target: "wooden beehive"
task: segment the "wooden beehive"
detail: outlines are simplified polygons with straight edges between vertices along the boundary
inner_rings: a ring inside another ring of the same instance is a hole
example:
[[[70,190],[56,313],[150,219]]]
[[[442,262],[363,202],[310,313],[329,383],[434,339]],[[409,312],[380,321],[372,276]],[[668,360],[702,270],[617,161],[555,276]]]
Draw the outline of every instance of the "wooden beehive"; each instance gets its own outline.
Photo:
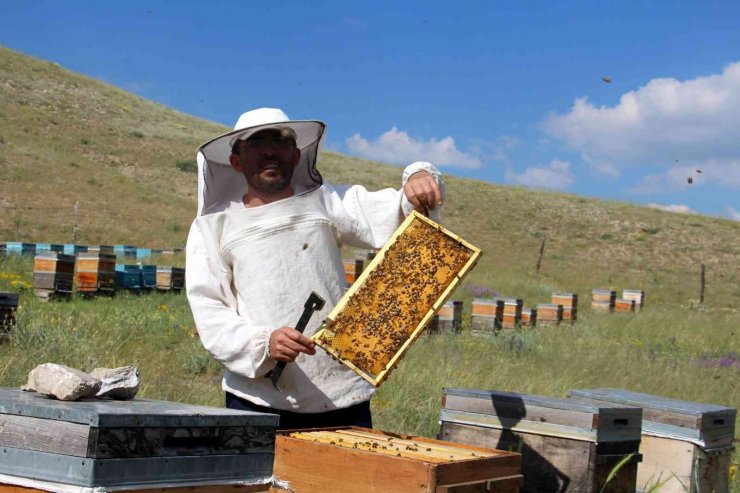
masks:
[[[643,409],[642,439],[640,449],[643,459],[638,468],[637,485],[639,491],[645,491],[657,484],[664,483],[659,489],[660,493],[682,493],[727,492],[729,485],[729,471],[735,431],[736,409],[727,407],[668,398],[620,389],[604,388],[572,390],[568,393],[575,397],[589,399],[595,402],[638,406]]]
[[[86,252],[93,253],[103,254],[110,255],[115,255],[114,250],[114,245],[89,245]]]
[[[6,242],[5,247],[6,255],[29,255],[31,256],[35,255],[35,243],[15,242]]]
[[[68,298],[72,295],[75,266],[75,256],[49,251],[37,254],[34,258],[33,281],[34,294],[38,297],[45,300],[61,298]]]
[[[18,293],[8,292],[0,292],[0,340],[1,340],[9,336],[16,324],[16,314],[19,301],[19,297]]]
[[[102,294],[113,294],[115,289],[115,263],[116,259],[115,255],[90,252],[77,253],[77,268],[76,273],[77,291],[83,295]]]
[[[641,408],[613,404],[597,405],[575,399],[555,398],[506,392],[444,388],[441,417],[440,439],[504,450],[513,450],[522,454],[523,493],[561,492],[599,493],[608,475],[621,460],[629,460],[604,489],[605,493],[635,493],[641,418]]]
[[[38,394],[17,389],[0,388],[0,452],[0,478],[23,478],[66,485],[65,491],[81,491],[70,486],[90,488],[100,491],[120,489],[143,490],[161,485],[185,487],[229,481],[264,481],[271,476],[278,416],[274,415],[145,399],[122,401],[91,399],[73,402],[48,399]]]
[[[498,299],[487,299],[475,298],[472,304],[471,325],[471,329],[474,334],[488,333],[491,334],[502,328],[504,305],[504,300]]]
[[[470,446],[355,427],[277,432],[274,471],[277,484],[284,482],[296,493],[407,493],[418,492],[443,493],[485,491],[512,493],[517,491],[521,482],[519,454],[474,446]],[[273,487],[274,492],[287,491]]]
[[[316,344],[347,365],[376,387],[380,385],[457,286],[466,273],[473,267],[480,254],[480,250],[422,215],[412,212],[402,224],[328,316],[323,325],[312,337]]]
[[[166,291],[170,290],[177,291],[184,289],[184,277],[185,269],[176,267],[166,266],[158,266],[156,268],[156,285],[157,289]]]
[[[156,289],[157,285],[157,265],[140,265],[141,271],[141,285],[143,289]]]
[[[562,305],[550,303],[537,304],[537,320],[539,324],[555,324],[560,323],[563,319],[563,309]]]
[[[643,309],[644,303],[644,299],[645,295],[644,291],[640,290],[624,289],[623,291],[622,298],[626,300],[635,300],[635,310],[639,311]]]
[[[628,300],[620,298],[615,298],[614,311],[619,312],[635,312],[635,300]]]
[[[591,306],[592,310],[605,311],[613,312],[615,308],[616,291],[607,289],[592,289]]]
[[[522,310],[521,327],[529,327],[536,326],[537,318],[537,308],[523,308]]]
[[[132,245],[114,245],[114,253],[117,257],[122,258],[135,258],[136,256],[137,247]]]
[[[565,293],[557,292],[552,294],[551,299],[551,304],[558,304],[563,306],[563,320],[574,321],[577,319],[577,315],[578,295],[573,293]]]
[[[514,329],[518,327],[521,321],[521,316],[523,305],[523,299],[504,299],[504,306],[502,324],[502,328],[507,329]]]
[[[136,291],[141,289],[142,271],[140,266],[127,264],[115,264],[115,270],[116,288]]]
[[[361,259],[356,259],[352,260],[343,260],[344,270],[345,274],[345,278],[348,284],[351,285],[358,279],[362,272],[364,268],[364,261]]]
[[[461,330],[462,324],[463,301],[447,301],[438,311],[438,312],[432,319],[427,329],[430,333],[439,332],[457,332]]]
[[[70,255],[76,255],[77,253],[86,252],[88,251],[88,246],[84,245],[70,244],[63,244],[63,253]]]

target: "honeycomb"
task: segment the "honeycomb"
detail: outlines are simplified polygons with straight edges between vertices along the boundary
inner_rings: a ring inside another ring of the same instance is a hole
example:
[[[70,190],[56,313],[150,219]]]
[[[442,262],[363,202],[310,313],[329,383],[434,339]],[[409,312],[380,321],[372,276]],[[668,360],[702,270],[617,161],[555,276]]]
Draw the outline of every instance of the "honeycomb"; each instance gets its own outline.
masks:
[[[382,381],[383,373],[390,370],[405,349],[404,346],[418,335],[465,273],[472,267],[481,251],[426,218],[414,213],[407,219],[329,316],[322,330],[316,333],[313,338],[316,343],[339,360],[346,363],[367,380],[376,385]]]

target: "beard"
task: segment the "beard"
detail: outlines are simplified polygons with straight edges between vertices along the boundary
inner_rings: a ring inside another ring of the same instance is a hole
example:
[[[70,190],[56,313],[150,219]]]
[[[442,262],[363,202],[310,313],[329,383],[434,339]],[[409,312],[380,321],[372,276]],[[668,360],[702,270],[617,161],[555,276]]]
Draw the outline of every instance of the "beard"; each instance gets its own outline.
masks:
[[[287,170],[283,169],[283,173],[277,176],[267,178],[259,175],[253,175],[248,180],[248,186],[260,192],[267,194],[273,194],[284,191],[290,184],[292,176],[292,170]]]

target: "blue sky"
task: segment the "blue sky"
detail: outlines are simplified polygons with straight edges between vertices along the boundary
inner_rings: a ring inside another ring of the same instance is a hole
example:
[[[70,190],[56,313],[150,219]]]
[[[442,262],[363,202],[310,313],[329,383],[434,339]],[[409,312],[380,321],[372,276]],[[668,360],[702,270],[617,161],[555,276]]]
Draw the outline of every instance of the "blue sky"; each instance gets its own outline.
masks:
[[[283,108],[293,119],[319,119],[328,123],[327,147],[343,153],[401,165],[417,160],[431,160],[448,174],[503,184],[552,189],[581,195],[647,204],[682,212],[740,218],[740,2],[523,2],[382,2],[313,1],[309,2],[63,2],[19,0],[5,3],[0,21],[0,44],[99,79],[187,113],[233,127],[240,112],[263,106]]]

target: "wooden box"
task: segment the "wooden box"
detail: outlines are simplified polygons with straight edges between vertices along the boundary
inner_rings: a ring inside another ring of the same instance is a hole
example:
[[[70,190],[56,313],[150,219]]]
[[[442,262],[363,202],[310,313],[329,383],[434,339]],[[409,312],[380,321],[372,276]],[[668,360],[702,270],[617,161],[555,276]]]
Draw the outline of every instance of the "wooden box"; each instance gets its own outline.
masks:
[[[35,243],[13,242],[6,242],[5,247],[6,255],[28,255],[32,256],[35,255]]]
[[[481,251],[419,213],[412,212],[401,225],[331,312],[320,329],[311,337],[317,345],[348,366],[373,385],[379,386],[428,324],[479,257]]]
[[[77,285],[77,291],[82,294],[112,294],[115,289],[115,268],[116,256],[108,254],[89,252],[77,253],[77,271],[76,275]]]
[[[428,492],[441,493],[490,491],[512,493],[517,492],[521,481],[519,454],[416,437],[388,433],[356,427],[277,432],[274,468],[275,484],[287,483],[291,492],[300,493],[397,493]],[[270,491],[288,491],[274,488]]]
[[[157,290],[171,290],[178,291],[184,289],[184,279],[185,269],[176,267],[166,266],[157,266],[156,275]]]
[[[639,449],[644,459],[638,469],[637,485],[639,491],[645,491],[657,484],[664,483],[658,491],[662,493],[683,493],[724,492],[728,491],[730,465],[735,429],[736,409],[720,406],[667,398],[619,389],[604,388],[572,390],[568,393],[575,397],[588,399],[600,403],[615,403],[643,407],[642,441]]]
[[[271,476],[275,433],[279,417],[275,415],[143,399],[124,401],[90,399],[74,402],[53,400],[31,392],[24,392],[19,389],[0,388],[0,448],[2,455],[0,474],[4,475],[92,488],[125,487],[134,488],[162,484],[185,486],[197,482],[264,479]]]
[[[92,253],[104,254],[109,255],[115,255],[114,250],[114,245],[89,245],[87,251],[87,252]]]
[[[563,319],[563,309],[562,305],[549,303],[537,304],[537,318],[538,324],[559,324]]]
[[[152,249],[148,248],[137,248],[136,251],[135,255],[137,259],[147,259],[151,257],[153,253]]]
[[[536,326],[537,318],[537,308],[523,308],[522,310],[521,327],[531,327]]]
[[[16,322],[16,314],[19,301],[19,294],[11,292],[0,292],[0,340],[8,336],[15,326]]]
[[[70,244],[63,244],[63,253],[69,255],[76,255],[77,253],[86,252],[88,251],[88,247],[84,245]]]
[[[156,289],[157,285],[157,265],[140,265],[141,271],[141,278],[140,283],[142,288],[147,289]]]
[[[635,310],[642,310],[644,303],[645,292],[641,290],[625,289],[623,291],[622,298],[626,300],[635,300]]]
[[[141,267],[137,265],[121,264],[115,264],[115,270],[116,288],[121,289],[133,290],[134,291],[141,289],[142,272]]]
[[[356,259],[352,260],[343,260],[344,270],[345,274],[345,278],[348,284],[351,285],[358,279],[362,272],[364,268],[364,261],[361,259]]]
[[[614,311],[619,312],[635,312],[635,300],[630,299],[630,300],[619,298],[615,298]]]
[[[503,313],[502,328],[507,329],[514,329],[518,327],[521,321],[521,316],[523,305],[523,299],[504,299],[504,308]]]
[[[73,290],[73,286],[75,266],[75,256],[48,251],[43,253],[38,253],[34,258],[33,283],[34,292],[36,296],[43,299],[66,298],[70,296]]]
[[[432,325],[430,325],[431,332],[457,332],[461,330],[462,323],[463,301],[447,301],[439,310],[436,316],[434,317]]]
[[[592,310],[605,311],[615,311],[616,291],[607,289],[592,289],[591,306]]]
[[[136,258],[136,254],[137,248],[136,246],[128,245],[114,245],[114,253],[117,257],[122,258]]]
[[[498,299],[487,299],[475,298],[472,303],[471,328],[473,333],[493,333],[497,330],[501,329],[503,320],[504,304],[504,300]]]
[[[558,304],[563,306],[563,320],[574,322],[577,318],[578,295],[573,293],[565,293],[557,292],[552,294],[551,299],[551,304]]]
[[[505,392],[445,388],[443,392],[440,439],[491,448],[516,451],[522,454],[523,493],[563,492],[600,493],[608,475],[621,460],[628,461],[605,487],[604,492],[634,493],[635,489],[640,435],[641,409],[614,404],[597,405],[572,399],[555,398]]]

